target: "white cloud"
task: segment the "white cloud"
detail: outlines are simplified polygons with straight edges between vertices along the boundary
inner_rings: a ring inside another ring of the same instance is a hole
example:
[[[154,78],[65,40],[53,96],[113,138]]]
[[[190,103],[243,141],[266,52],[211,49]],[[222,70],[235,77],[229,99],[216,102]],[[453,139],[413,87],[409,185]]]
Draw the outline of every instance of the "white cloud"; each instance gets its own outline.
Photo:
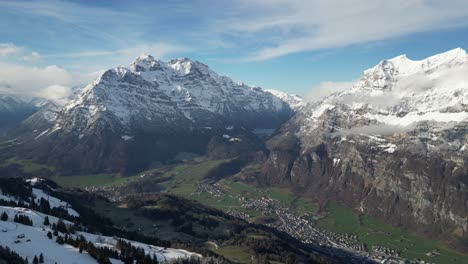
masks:
[[[468,10],[466,6],[466,1],[461,0],[445,1],[441,2],[420,0],[396,0],[392,1],[382,0],[369,1],[365,0],[312,0],[308,1],[296,0],[276,0],[272,1],[260,0],[245,0],[243,8],[255,10],[249,17],[230,17],[222,24],[237,33],[248,35],[252,40],[259,39],[263,41],[269,41],[246,60],[265,60],[293,53],[329,48],[333,48],[394,38],[415,33],[467,25],[468,21]]]
[[[344,91],[352,88],[354,81],[348,82],[338,82],[326,81],[328,82],[323,82],[316,86],[312,88],[310,92],[304,96],[305,100],[309,102],[314,102],[319,100],[333,93],[338,92]]]
[[[37,91],[37,96],[39,97],[48,99],[63,105],[68,101],[67,99],[72,93],[70,87],[55,84],[46,87]]]
[[[41,59],[41,55],[37,52],[33,52],[35,51],[31,52],[29,55],[25,55],[21,58],[25,61],[36,61]]]
[[[64,103],[64,101],[72,92],[71,87],[91,81],[95,76],[89,76],[81,74],[71,73],[64,69],[54,65],[43,67],[37,67],[25,66],[2,62],[0,62],[0,80],[2,80],[0,87],[0,93],[8,94],[21,95],[44,98],[54,101],[60,104]]]
[[[89,51],[45,56],[46,58],[53,57],[75,58],[90,57],[104,57],[101,70],[85,74],[84,72],[90,69],[89,65],[83,65],[81,73],[75,72],[71,72],[61,67],[53,65],[42,67],[27,65],[21,65],[4,60],[0,60],[0,93],[38,97],[48,99],[60,104],[65,103],[67,99],[72,93],[72,87],[79,85],[85,85],[102,73],[104,69],[115,66],[119,64],[128,65],[140,55],[143,53],[151,54],[156,57],[161,57],[176,51],[187,50],[189,49],[179,45],[175,45],[167,43],[152,43],[150,44],[142,44],[129,48],[110,51]],[[42,58],[40,54],[34,51],[25,55],[24,48],[11,44],[2,44],[0,47],[0,55],[20,58],[24,61],[36,61]]]
[[[4,57],[20,53],[23,49],[22,47],[19,47],[11,43],[0,43],[0,57]]]

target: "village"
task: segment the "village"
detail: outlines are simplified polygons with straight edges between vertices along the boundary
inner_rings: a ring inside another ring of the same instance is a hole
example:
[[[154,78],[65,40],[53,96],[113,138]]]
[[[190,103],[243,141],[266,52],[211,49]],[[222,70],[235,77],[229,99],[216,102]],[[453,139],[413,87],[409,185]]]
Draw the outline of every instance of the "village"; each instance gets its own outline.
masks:
[[[308,245],[321,247],[324,251],[336,249],[340,249],[364,260],[372,261],[376,263],[397,264],[432,264],[423,260],[408,260],[401,257],[398,250],[379,245],[369,246],[360,242],[356,235],[348,233],[337,233],[328,231],[318,227],[314,223],[320,216],[309,214],[299,214],[292,209],[281,202],[272,198],[266,192],[260,192],[260,197],[247,197],[233,193],[226,193],[218,183],[197,183],[195,190],[189,195],[195,198],[203,194],[208,194],[213,197],[220,199],[227,195],[238,200],[240,204],[240,208],[232,208],[226,211],[229,215],[243,219],[252,223],[255,218],[246,211],[253,211],[271,217],[276,220],[263,224],[286,233]],[[116,195],[116,186],[112,187],[87,187],[87,191],[98,193],[113,201],[121,201],[125,195],[120,194]],[[438,254],[437,249],[427,253],[427,256],[434,256]]]
[[[315,245],[319,245],[325,248],[336,248],[348,251],[358,256],[380,263],[385,263],[389,264],[398,263],[416,263],[427,264],[431,263],[420,260],[411,261],[401,258],[400,254],[397,250],[377,245],[370,247],[358,241],[358,237],[354,234],[330,232],[314,226],[314,220],[317,217],[309,214],[299,215],[287,206],[263,193],[260,198],[248,198],[238,195],[230,195],[239,199],[242,208],[261,213],[266,216],[272,216],[277,220],[270,223],[264,223],[266,225],[288,234],[306,244]],[[218,184],[201,184],[192,195],[197,195],[205,191],[214,196],[220,197],[225,194]],[[235,217],[241,218],[247,221],[252,221],[252,216],[241,210],[231,209],[226,212]]]

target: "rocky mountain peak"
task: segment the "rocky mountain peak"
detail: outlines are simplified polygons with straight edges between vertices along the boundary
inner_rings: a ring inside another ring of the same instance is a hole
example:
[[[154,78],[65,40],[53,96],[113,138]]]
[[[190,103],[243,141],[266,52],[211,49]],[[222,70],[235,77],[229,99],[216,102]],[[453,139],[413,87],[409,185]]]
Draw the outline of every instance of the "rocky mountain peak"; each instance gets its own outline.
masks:
[[[192,59],[186,58],[179,58],[181,59],[176,59],[170,60],[167,64],[170,68],[174,69],[178,74],[185,75],[192,73],[197,73],[207,75],[211,75],[216,76],[218,75],[211,70],[210,70],[208,66],[200,62],[191,60]]]
[[[139,72],[143,72],[152,70],[155,66],[160,64],[161,63],[152,56],[147,54],[139,56],[130,66],[130,68],[132,71]]]
[[[179,152],[189,152],[204,153],[212,137],[218,136],[227,127],[251,132],[260,129],[276,129],[293,115],[293,111],[289,105],[274,95],[258,87],[251,87],[234,81],[228,77],[220,76],[202,63],[185,58],[172,60],[165,62],[147,55],[138,57],[128,68],[120,66],[108,70],[79,92],[64,107],[60,112],[51,108],[30,120],[15,137],[21,137],[24,142],[31,142],[45,147],[37,155],[43,157],[58,155],[56,161],[59,166],[73,162],[73,155],[81,156],[87,147],[92,145],[95,151],[87,155],[87,159],[79,161],[74,169],[81,170],[104,168],[115,171],[117,167],[134,170],[141,167],[137,161],[130,160],[131,153],[151,153],[144,162],[169,159]],[[63,147],[70,155],[64,157],[49,146],[65,146],[70,144],[77,146],[72,150]],[[56,143],[50,145],[50,139]],[[101,153],[113,153],[107,156]]]
[[[336,199],[364,213],[384,218],[395,224],[403,224],[414,229],[463,230],[468,230],[466,219],[468,209],[463,202],[468,190],[456,186],[462,186],[467,172],[468,150],[468,57],[463,49],[455,49],[418,61],[414,61],[403,55],[384,61],[364,72],[360,80],[350,89],[332,94],[319,101],[307,105],[286,124],[278,135],[270,141],[270,156],[265,168],[269,183],[289,184],[304,189],[318,199]]]
[[[439,54],[420,60],[411,60],[405,54],[386,60],[381,61],[375,66],[364,71],[359,81],[355,84],[351,90],[347,92],[353,93],[366,91],[368,93],[375,95],[381,95],[382,92],[386,92],[394,90],[397,83],[402,81],[407,82],[418,79],[427,79],[427,81],[440,79],[449,72],[457,71],[462,67],[468,66],[468,56],[465,50],[457,48],[452,50]],[[417,85],[410,87],[406,87],[412,92],[421,92]]]

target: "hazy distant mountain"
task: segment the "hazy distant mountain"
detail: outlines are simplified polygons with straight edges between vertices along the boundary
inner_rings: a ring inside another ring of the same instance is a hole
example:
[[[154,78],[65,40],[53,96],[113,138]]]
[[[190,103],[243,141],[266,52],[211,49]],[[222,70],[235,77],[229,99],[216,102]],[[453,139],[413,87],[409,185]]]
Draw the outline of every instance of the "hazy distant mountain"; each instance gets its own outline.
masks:
[[[10,129],[40,109],[43,105],[47,103],[46,100],[35,98],[29,98],[21,96],[10,95],[4,94],[0,94],[0,134],[5,133],[9,129]]]

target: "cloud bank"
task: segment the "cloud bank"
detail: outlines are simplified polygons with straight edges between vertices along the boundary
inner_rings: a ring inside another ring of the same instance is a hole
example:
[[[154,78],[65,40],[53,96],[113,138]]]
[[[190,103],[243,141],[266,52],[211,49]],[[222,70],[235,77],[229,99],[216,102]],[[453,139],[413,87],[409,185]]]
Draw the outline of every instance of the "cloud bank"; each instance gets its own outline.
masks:
[[[338,82],[326,81],[328,82],[323,82],[316,86],[312,88],[310,92],[304,96],[304,98],[307,102],[311,102],[312,103],[320,100],[329,95],[333,93],[340,92],[351,89],[354,83],[354,81],[344,82]]]

